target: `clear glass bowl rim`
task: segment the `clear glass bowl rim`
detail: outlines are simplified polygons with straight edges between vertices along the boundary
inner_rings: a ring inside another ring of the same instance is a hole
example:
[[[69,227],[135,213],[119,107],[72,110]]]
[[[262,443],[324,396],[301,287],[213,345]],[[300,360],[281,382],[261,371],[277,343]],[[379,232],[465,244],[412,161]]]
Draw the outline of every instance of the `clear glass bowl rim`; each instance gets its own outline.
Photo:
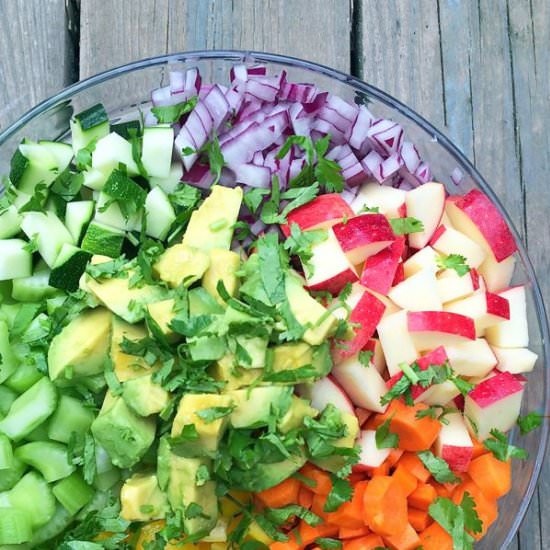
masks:
[[[495,203],[511,229],[518,247],[518,251],[531,285],[537,317],[540,328],[544,353],[543,366],[545,370],[544,407],[544,414],[549,417],[550,409],[550,385],[549,381],[550,363],[549,327],[544,302],[534,269],[517,229],[501,202],[487,182],[461,150],[448,138],[428,121],[406,105],[380,89],[365,82],[358,78],[324,65],[289,56],[249,50],[195,50],[146,58],[107,70],[75,83],[38,104],[23,115],[0,134],[0,148],[13,135],[33,119],[57,104],[90,87],[136,70],[171,63],[210,60],[223,60],[237,62],[273,63],[316,72],[346,84],[396,110],[414,122],[438,141],[467,171],[479,187]],[[540,430],[540,444],[538,448],[531,478],[517,514],[503,544],[503,549],[508,546],[517,532],[526,513],[536,488],[542,467],[550,433],[550,425],[546,420]]]

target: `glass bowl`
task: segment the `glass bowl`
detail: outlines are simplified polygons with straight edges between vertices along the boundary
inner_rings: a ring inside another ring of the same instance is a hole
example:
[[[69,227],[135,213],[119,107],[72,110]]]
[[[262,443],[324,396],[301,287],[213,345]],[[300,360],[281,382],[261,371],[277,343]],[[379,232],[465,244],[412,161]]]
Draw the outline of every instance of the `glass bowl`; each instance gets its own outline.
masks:
[[[10,158],[22,138],[60,140],[68,137],[70,116],[98,102],[103,103],[112,120],[123,119],[137,114],[138,110],[149,105],[151,90],[167,84],[169,70],[199,67],[204,82],[228,83],[230,67],[235,63],[266,64],[270,74],[286,69],[290,81],[315,83],[321,88],[350,101],[367,104],[369,109],[379,117],[390,118],[401,124],[408,139],[416,144],[423,158],[429,162],[435,179],[444,183],[452,193],[463,193],[478,187],[492,199],[511,228],[517,242],[519,259],[513,283],[527,285],[531,349],[539,355],[536,369],[530,373],[521,414],[536,410],[548,415],[550,391],[548,376],[548,327],[543,301],[530,260],[513,223],[489,185],[465,156],[453,143],[414,111],[382,91],[353,77],[321,65],[285,56],[247,51],[198,51],[145,59],[104,72],[69,87],[29,111],[0,135],[0,174],[8,174]],[[499,502],[499,517],[477,548],[486,550],[507,547],[515,535],[527,510],[541,469],[548,437],[549,427],[546,421],[541,428],[521,438],[521,445],[529,452],[530,460],[513,462],[513,486],[511,492]],[[461,177],[456,185],[457,175]]]

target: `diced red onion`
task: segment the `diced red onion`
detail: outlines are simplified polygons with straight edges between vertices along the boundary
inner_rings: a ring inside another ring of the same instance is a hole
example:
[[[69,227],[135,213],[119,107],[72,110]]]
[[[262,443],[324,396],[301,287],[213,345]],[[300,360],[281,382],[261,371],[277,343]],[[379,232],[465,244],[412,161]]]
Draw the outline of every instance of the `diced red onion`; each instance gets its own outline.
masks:
[[[271,185],[271,170],[264,166],[260,166],[252,164],[241,164],[233,169],[235,176],[235,181],[252,187],[267,188]]]
[[[213,126],[216,131],[225,120],[229,114],[230,108],[229,102],[220,87],[214,84],[206,96],[202,99],[202,103],[205,105],[213,120]]]
[[[261,101],[272,102],[276,99],[279,89],[277,81],[274,77],[257,77],[255,78],[249,78],[246,84],[246,88],[245,95],[247,98],[256,99]]]
[[[329,96],[328,92],[322,92],[317,94],[315,98],[310,102],[301,102],[304,110],[308,115],[314,113],[325,106],[327,102]]]
[[[369,130],[367,135],[372,142],[382,151],[389,155],[400,151],[402,139],[403,139],[403,130],[400,125],[389,120],[382,120],[372,126]]]
[[[337,96],[330,94],[327,100],[327,107],[337,112],[341,117],[345,118],[348,122],[353,124],[358,114],[358,108],[356,105],[352,105],[341,98]]]
[[[186,171],[189,171],[197,159],[199,154],[195,153],[187,155],[183,155],[183,149],[190,148],[194,150],[198,149],[197,145],[194,140],[187,127],[183,126],[175,139],[175,145],[176,151],[182,160]]]
[[[367,155],[362,161],[363,166],[369,171],[380,184],[384,181],[381,170],[383,159],[376,151],[372,150]]]
[[[420,181],[422,183],[426,183],[431,181],[432,177],[431,170],[428,164],[424,162],[421,162],[414,174]]]
[[[413,175],[420,164],[421,160],[419,153],[414,144],[408,141],[403,141],[400,153],[404,163],[404,165],[408,171]]]
[[[290,181],[297,177],[301,172],[304,168],[306,164],[306,158],[296,158],[291,161],[289,168],[288,177],[289,181]]]
[[[455,168],[450,175],[451,181],[456,185],[460,185],[460,184],[464,178],[464,174],[460,168],[459,167],[455,167]]]
[[[156,126],[158,123],[158,121],[154,114],[150,111],[147,111],[144,117],[144,126],[147,127]]]
[[[346,143],[346,139],[344,134],[332,124],[324,120],[318,118],[314,119],[311,125],[312,130],[317,130],[319,137],[329,134],[331,135],[332,142],[336,145]],[[314,136],[316,134],[311,134],[312,139],[316,140],[320,138]]]
[[[184,90],[188,97],[189,98],[198,94],[201,88],[201,77],[198,68],[191,68],[186,71],[185,76],[185,85]]]
[[[387,180],[392,176],[397,173],[403,164],[403,161],[399,153],[394,153],[383,161],[380,167],[380,172],[383,180]]]
[[[229,88],[225,94],[226,99],[228,102],[231,111],[235,113],[239,111],[243,103],[244,99],[244,92],[239,90],[233,87]]]
[[[169,74],[169,87],[172,94],[185,92],[186,74],[180,71],[171,71]]]
[[[348,188],[344,189],[344,190],[340,195],[344,201],[345,201],[349,204],[351,204],[357,195],[359,188],[358,186],[354,186],[356,187]]]
[[[372,122],[375,119],[368,109],[364,106],[360,106],[359,109],[358,115],[352,127],[352,128],[349,140],[349,144],[354,148],[358,150],[362,150],[367,139],[367,135]]]
[[[173,99],[171,93],[170,86],[164,86],[166,87],[159,88],[152,91],[151,95],[151,99],[153,106],[166,106],[173,105]]]
[[[258,151],[253,155],[252,162],[252,163],[258,166],[264,166],[264,156],[262,151]]]
[[[212,184],[215,178],[214,174],[211,173],[208,165],[197,163],[195,163],[191,169],[183,175],[183,181],[201,189],[205,189],[209,188]]]

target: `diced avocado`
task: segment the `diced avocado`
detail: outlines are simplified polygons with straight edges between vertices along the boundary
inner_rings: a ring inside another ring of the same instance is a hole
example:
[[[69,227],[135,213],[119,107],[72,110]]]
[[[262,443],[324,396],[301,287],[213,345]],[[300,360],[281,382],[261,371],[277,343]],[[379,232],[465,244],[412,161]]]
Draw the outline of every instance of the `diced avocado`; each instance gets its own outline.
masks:
[[[128,270],[128,277],[122,278],[114,278],[99,280],[95,280],[88,275],[85,275],[84,284],[85,289],[100,301],[104,305],[114,313],[129,323],[136,323],[142,321],[145,315],[145,309],[148,304],[160,301],[168,297],[168,290],[162,287],[144,284],[143,286],[135,286],[129,289],[129,282],[133,274],[133,270]]]
[[[168,508],[168,503],[166,495],[160,489],[156,474],[135,474],[123,484],[120,492],[121,508],[120,516],[127,521],[148,521],[164,518]]]
[[[109,310],[102,308],[97,308],[92,310],[84,311],[74,319],[57,335],[53,339],[49,348],[48,357],[49,376],[54,381],[65,373],[77,377],[88,376],[102,373],[108,354],[112,320],[113,316]]]
[[[184,526],[185,534],[189,536],[200,534],[207,535],[216,526],[218,514],[218,500],[214,481],[207,481],[201,485],[197,485],[197,475],[199,468],[204,467],[211,469],[211,461],[203,458],[192,458],[177,456],[172,453],[169,458],[169,479],[167,487],[167,494],[170,505],[174,511],[181,511],[184,518]],[[191,514],[187,517],[185,513],[191,504],[201,506],[201,514]]]
[[[151,372],[151,366],[142,357],[128,354],[123,352],[120,346],[125,339],[135,342],[147,337],[147,329],[142,325],[132,325],[115,316],[113,318],[110,354],[115,374],[120,382],[125,382],[132,379],[141,377]]]
[[[327,313],[326,308],[314,299],[304,287],[302,282],[298,276],[292,274],[288,274],[285,280],[286,293],[292,314],[301,325],[310,327],[305,332],[303,337],[304,341],[312,345],[319,345],[331,335],[336,325],[337,321],[336,317],[331,313]]]
[[[357,416],[350,414],[341,412],[341,416],[342,422],[347,426],[347,435],[335,441],[330,442],[334,447],[350,448],[354,448],[355,440],[359,432],[359,426]],[[329,457],[312,460],[315,464],[323,469],[330,471],[335,472],[342,468],[345,464],[346,457],[335,455]]]
[[[255,383],[263,374],[263,369],[244,369],[236,365],[236,361],[234,355],[230,353],[226,353],[223,357],[216,362],[209,370],[210,375],[217,381],[225,382],[224,391],[229,391],[249,386]]]
[[[241,354],[236,354],[239,366],[249,369],[264,368],[266,361],[266,353],[269,342],[268,338],[266,338],[255,336],[252,337],[244,335],[236,336],[236,344],[240,346]]]
[[[230,393],[236,407],[231,413],[229,418],[231,425],[235,428],[255,428],[268,425],[273,418],[280,418],[284,416],[290,407],[293,388],[286,386],[267,386],[255,388],[235,390]]]
[[[120,468],[130,468],[139,462],[154,441],[155,435],[155,420],[141,417],[130,411],[122,397],[114,397],[109,406],[102,410],[91,426],[92,433],[97,442],[105,449],[114,465]]]
[[[229,417],[227,415],[209,422],[201,418],[195,413],[215,407],[230,407],[232,404],[232,397],[228,395],[208,394],[186,394],[181,399],[179,403],[177,413],[174,419],[171,434],[173,438],[179,436],[186,425],[193,424],[200,438],[190,441],[189,445],[183,443],[176,448],[177,453],[191,456],[212,454],[217,450],[219,442],[223,435],[227,426]]]
[[[318,410],[310,406],[308,402],[305,400],[293,395],[290,407],[284,416],[278,421],[278,428],[280,432],[285,433],[302,426],[304,418],[307,416],[314,418],[319,414]]]
[[[224,310],[218,303],[212,294],[203,287],[195,287],[197,288],[190,289],[188,294],[189,304],[189,313],[191,317],[202,315],[222,314]]]
[[[207,335],[209,336],[201,336],[187,339],[187,347],[192,360],[195,361],[215,361],[223,357],[227,349],[227,342],[225,337]]]
[[[202,284],[222,305],[226,305],[224,301],[219,295],[217,291],[218,282],[221,280],[230,296],[234,296],[238,287],[238,278],[236,274],[240,265],[240,256],[233,251],[221,249],[212,249],[210,252],[210,265],[203,277]]]
[[[288,370],[293,370],[308,365],[312,364],[313,352],[313,348],[309,345],[303,342],[294,342],[278,345],[273,347],[273,361],[272,368],[273,372],[280,372]]]
[[[182,241],[184,245],[199,248],[206,251],[217,249],[229,250],[233,236],[234,226],[237,220],[243,196],[242,187],[230,188],[216,185],[211,188],[211,192],[198,209],[193,212]]]
[[[173,288],[177,287],[181,284],[188,286],[200,279],[208,268],[210,263],[209,257],[206,253],[199,249],[182,244],[176,244],[166,250],[159,258],[153,267],[155,274],[163,281]]]
[[[174,308],[175,303],[174,299],[168,299],[153,303],[147,305],[147,310],[150,316],[156,323],[169,342],[177,342],[181,337],[170,328],[170,324],[176,315]]]
[[[137,414],[141,416],[149,416],[153,414],[161,412],[168,404],[169,400],[169,394],[164,388],[152,381],[152,374],[143,376],[126,381],[123,385],[123,391],[122,395],[125,400],[127,405]]]

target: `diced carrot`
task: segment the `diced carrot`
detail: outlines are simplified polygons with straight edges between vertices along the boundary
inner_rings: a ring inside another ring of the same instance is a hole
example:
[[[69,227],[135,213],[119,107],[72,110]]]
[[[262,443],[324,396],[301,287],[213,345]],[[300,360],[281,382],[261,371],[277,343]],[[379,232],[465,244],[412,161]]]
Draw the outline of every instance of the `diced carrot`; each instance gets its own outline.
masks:
[[[474,459],[480,456],[489,452],[485,447],[482,442],[478,440],[474,437],[471,437],[473,445],[473,450],[472,459]]]
[[[384,536],[383,539],[388,547],[392,550],[416,550],[421,544],[419,536],[413,527],[409,524],[407,524],[404,530],[397,535],[388,536]]]
[[[324,471],[309,463],[302,467],[300,474],[316,483],[309,488],[313,493],[328,495],[332,488],[332,483],[329,475]]]
[[[507,462],[500,461],[491,453],[487,453],[478,457],[471,462],[468,472],[471,478],[487,497],[496,499],[506,494],[511,488],[511,463],[509,459]]]
[[[438,495],[435,488],[432,485],[428,484],[419,483],[416,489],[409,495],[408,500],[408,505],[421,510],[427,511],[429,507],[432,502],[436,499]]]
[[[382,548],[384,545],[382,538],[378,535],[374,534],[371,534],[363,537],[347,540],[343,542],[343,550],[374,550],[377,548]]]
[[[437,496],[445,498],[450,498],[452,495],[452,491],[450,491],[446,485],[440,484],[436,482],[432,482],[431,484],[437,492]]]
[[[436,522],[434,522],[419,534],[420,542],[423,550],[453,550],[453,542],[452,537]]]
[[[459,479],[461,481],[459,481],[452,483],[447,482],[442,484],[449,493],[450,494],[452,494],[459,485],[466,482],[470,480],[470,477],[467,473],[463,472],[453,472]]]
[[[298,504],[305,508],[310,509],[312,505],[314,493],[306,487],[302,486],[299,491],[298,496]]]
[[[401,488],[390,476],[378,476],[369,481],[364,494],[364,515],[365,521],[371,530],[375,533],[382,535],[394,535],[398,534],[404,530],[408,522],[407,517],[407,502],[406,497]]]
[[[351,500],[342,504],[336,511],[327,514],[327,521],[338,526],[354,529],[363,527],[365,523],[363,509],[364,495],[369,482],[365,481],[355,484],[353,495]]]
[[[301,483],[297,478],[289,477],[277,485],[265,490],[256,493],[256,497],[267,507],[274,508],[280,508],[297,502],[300,489]]]
[[[408,518],[409,522],[417,532],[420,532],[427,528],[431,522],[431,518],[426,510],[421,510],[413,507],[409,507],[408,512]]]
[[[359,528],[353,529],[342,527],[339,529],[338,538],[342,540],[360,537],[370,534],[370,529],[366,526],[364,526]]]
[[[411,473],[402,465],[398,465],[394,472],[393,471],[392,477],[401,487],[403,491],[407,497],[415,490],[418,484],[418,479]]]
[[[402,449],[396,448],[391,450],[386,460],[390,467],[394,466],[400,459],[403,456],[404,452]]]
[[[418,479],[420,482],[425,483],[430,479],[431,473],[425,467],[421,461],[416,454],[412,453],[405,452],[402,456],[398,462],[398,466],[401,465]]]
[[[390,468],[389,464],[385,461],[379,466],[371,469],[370,472],[371,477],[382,476],[386,476],[390,473]]]
[[[326,504],[327,495],[314,494],[312,502],[311,511],[315,514],[324,519],[327,519],[327,514],[324,510],[325,502]]]
[[[417,413],[429,407],[421,402],[413,406],[409,406],[399,400],[393,400],[384,414],[375,415],[374,419],[375,429],[388,420],[390,420],[390,431],[398,435],[399,439],[399,446],[401,449],[414,452],[429,449],[435,441],[441,429],[441,423],[436,419],[426,416],[420,419],[416,417]]]
[[[288,540],[283,542],[274,542],[269,545],[270,550],[299,550],[304,547],[298,543],[294,534],[290,533]]]
[[[451,499],[457,504],[461,502],[463,497],[466,492],[469,493],[475,502],[475,509],[482,524],[482,532],[477,534],[472,534],[477,540],[481,539],[485,534],[490,526],[496,519],[498,515],[498,509],[496,499],[492,499],[485,496],[480,488],[472,481],[468,481],[460,485],[454,492]]]
[[[312,526],[303,521],[301,521],[299,525],[298,532],[299,537],[302,547],[306,546],[314,542],[318,538],[323,538],[325,537],[330,538],[336,536],[340,528],[336,525],[332,525],[327,523],[321,523],[316,526]]]

